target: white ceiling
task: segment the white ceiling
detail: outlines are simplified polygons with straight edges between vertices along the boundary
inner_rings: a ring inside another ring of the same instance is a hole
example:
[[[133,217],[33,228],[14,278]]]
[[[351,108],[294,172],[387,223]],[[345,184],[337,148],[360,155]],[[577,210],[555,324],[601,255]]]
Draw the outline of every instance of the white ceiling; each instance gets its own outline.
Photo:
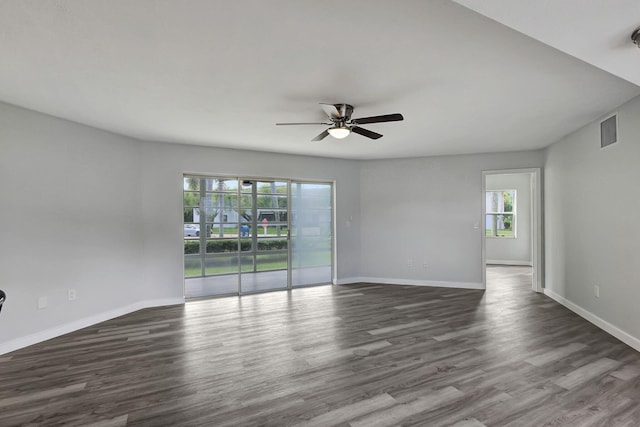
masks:
[[[640,26],[640,1],[636,0],[499,0],[453,0],[455,1],[546,44],[640,86],[640,50],[632,42],[630,37],[633,31]]]
[[[56,116],[141,139],[344,158],[385,158],[534,149],[544,147],[640,94],[639,87],[507,27],[450,0],[405,0],[400,2],[364,0],[238,0],[234,1],[184,0],[4,0],[0,2],[0,100]],[[355,106],[354,117],[401,112],[406,121],[363,126],[386,136],[374,142],[356,134],[341,141],[328,138],[321,142],[309,142],[324,126],[276,127],[276,122],[325,120],[317,102],[348,102]],[[539,28],[525,20],[517,20],[518,12],[530,14],[526,1],[459,0],[489,15],[494,4],[500,19],[517,29]],[[613,73],[636,58],[607,62],[606,40],[593,60],[556,46]],[[539,27],[551,29],[538,38],[547,42],[563,39],[566,31],[553,27],[576,19],[562,8],[563,15]],[[603,33],[628,32],[629,20],[620,23],[611,17],[603,26]],[[630,9],[619,12],[624,18],[637,6],[630,1],[620,1]],[[584,0],[563,1],[580,10]],[[593,0],[593,10],[611,3]],[[580,15],[585,21],[599,17],[593,13]],[[640,59],[640,52],[626,38],[630,48]]]

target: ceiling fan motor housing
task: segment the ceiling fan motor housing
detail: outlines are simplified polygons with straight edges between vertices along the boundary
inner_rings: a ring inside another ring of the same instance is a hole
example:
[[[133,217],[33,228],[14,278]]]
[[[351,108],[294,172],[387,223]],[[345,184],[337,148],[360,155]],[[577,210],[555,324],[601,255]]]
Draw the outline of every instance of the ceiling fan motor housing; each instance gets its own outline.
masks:
[[[342,122],[346,122],[350,120],[353,112],[353,106],[348,104],[340,104],[339,107],[339,111],[341,112],[341,116],[340,121]]]

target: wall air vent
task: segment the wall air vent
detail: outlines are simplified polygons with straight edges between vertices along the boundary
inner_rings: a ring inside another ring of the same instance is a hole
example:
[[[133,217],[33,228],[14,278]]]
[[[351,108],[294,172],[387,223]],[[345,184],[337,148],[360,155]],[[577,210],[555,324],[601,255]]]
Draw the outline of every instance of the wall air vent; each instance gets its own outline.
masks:
[[[604,148],[617,142],[618,140],[617,115],[613,115],[608,118],[604,120],[600,123],[601,143],[601,148]]]

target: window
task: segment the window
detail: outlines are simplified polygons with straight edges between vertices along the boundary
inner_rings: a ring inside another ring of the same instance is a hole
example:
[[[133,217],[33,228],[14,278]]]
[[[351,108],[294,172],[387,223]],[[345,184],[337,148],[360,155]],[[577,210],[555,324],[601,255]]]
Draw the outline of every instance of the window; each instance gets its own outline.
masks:
[[[503,190],[499,191],[486,191],[486,213],[485,222],[486,236],[490,237],[509,238],[516,238],[516,190]]]

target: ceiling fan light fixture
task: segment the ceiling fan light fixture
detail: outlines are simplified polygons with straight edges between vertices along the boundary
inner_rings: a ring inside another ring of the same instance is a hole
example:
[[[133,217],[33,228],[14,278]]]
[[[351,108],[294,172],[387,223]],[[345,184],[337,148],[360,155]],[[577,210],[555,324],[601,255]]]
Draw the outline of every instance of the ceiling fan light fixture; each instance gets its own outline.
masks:
[[[343,139],[347,137],[351,132],[351,131],[348,127],[340,126],[336,126],[329,129],[328,130],[329,134],[333,137],[337,139]]]

